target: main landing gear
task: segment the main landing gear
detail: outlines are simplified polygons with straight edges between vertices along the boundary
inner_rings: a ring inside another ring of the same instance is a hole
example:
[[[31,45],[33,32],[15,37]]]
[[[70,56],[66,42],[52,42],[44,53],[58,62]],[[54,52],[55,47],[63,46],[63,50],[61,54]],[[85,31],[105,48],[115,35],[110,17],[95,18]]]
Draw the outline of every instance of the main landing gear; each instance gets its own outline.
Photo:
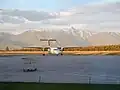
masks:
[[[56,54],[56,56],[60,56],[59,55],[63,56],[62,52],[61,54]],[[41,54],[44,56],[46,56],[46,54]],[[51,55],[55,55],[53,54],[48,54]]]

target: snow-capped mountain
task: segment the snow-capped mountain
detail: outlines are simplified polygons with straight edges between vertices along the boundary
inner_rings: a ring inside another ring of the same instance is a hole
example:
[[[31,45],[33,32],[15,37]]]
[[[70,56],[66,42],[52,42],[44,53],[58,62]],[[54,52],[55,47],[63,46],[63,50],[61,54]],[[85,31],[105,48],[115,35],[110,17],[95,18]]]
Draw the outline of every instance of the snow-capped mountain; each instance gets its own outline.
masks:
[[[102,3],[104,4],[94,5],[85,5],[73,8],[67,9],[69,10],[65,10],[54,12],[42,11],[30,11],[26,10],[10,9],[0,9],[0,32],[5,32],[0,34],[0,47],[4,48],[7,45],[15,47],[31,46],[35,46],[35,45],[39,46],[42,44],[38,39],[37,41],[36,34],[40,38],[54,38],[58,40],[61,44],[63,46],[81,46],[96,45],[115,44],[119,44],[120,42],[120,3]],[[11,34],[5,34],[7,33],[13,33]]]
[[[68,32],[64,30],[49,30],[43,29],[45,30],[34,30],[26,31],[20,34],[16,35],[7,34],[3,33],[0,36],[0,44],[2,45],[4,42],[4,46],[1,46],[1,48],[6,48],[4,47],[8,46],[12,48],[14,47],[15,48],[22,47],[33,46],[37,46],[46,45],[47,47],[47,43],[43,43],[38,40],[41,38],[55,38],[61,45],[61,46],[65,47],[70,46],[74,47],[75,46],[83,46],[100,45],[116,44],[120,44],[120,33],[114,32],[100,32],[96,33],[87,31],[83,31],[77,30],[71,28],[70,30],[69,28],[69,32]],[[53,43],[56,45],[58,44]],[[7,35],[7,37],[5,36]]]

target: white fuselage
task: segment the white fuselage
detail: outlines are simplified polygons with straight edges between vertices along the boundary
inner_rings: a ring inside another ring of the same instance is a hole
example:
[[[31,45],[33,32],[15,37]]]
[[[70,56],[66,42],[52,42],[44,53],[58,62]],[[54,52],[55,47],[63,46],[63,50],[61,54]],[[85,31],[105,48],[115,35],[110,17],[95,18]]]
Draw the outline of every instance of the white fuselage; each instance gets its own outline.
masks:
[[[50,54],[61,54],[62,53],[60,49],[56,48],[51,48],[48,50]]]

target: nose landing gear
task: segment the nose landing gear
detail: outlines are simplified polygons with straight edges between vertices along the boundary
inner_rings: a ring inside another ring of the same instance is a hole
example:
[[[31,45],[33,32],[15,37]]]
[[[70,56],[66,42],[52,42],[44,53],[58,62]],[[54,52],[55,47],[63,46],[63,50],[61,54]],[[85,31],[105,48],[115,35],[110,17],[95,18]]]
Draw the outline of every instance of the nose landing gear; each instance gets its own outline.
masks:
[[[45,54],[41,54],[44,56],[45,56]]]
[[[63,55],[61,52],[61,57]]]

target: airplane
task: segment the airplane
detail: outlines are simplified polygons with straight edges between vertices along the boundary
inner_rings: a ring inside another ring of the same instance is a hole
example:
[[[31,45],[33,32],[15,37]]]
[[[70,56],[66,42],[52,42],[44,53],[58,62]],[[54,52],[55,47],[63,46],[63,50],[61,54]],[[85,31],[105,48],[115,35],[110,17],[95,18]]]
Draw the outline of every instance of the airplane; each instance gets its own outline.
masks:
[[[61,55],[59,54],[63,55],[62,52],[62,50],[58,47],[54,48],[52,48],[48,49],[49,54],[52,54]]]
[[[40,41],[47,41],[48,43],[49,49],[48,50],[48,54],[57,55],[58,56],[59,55],[63,55],[62,50],[63,52],[63,48],[59,47],[51,47],[50,42],[53,41],[54,41],[58,44],[57,40],[55,39],[40,39]],[[45,56],[45,54],[42,55]],[[44,52],[44,49],[43,50]]]

